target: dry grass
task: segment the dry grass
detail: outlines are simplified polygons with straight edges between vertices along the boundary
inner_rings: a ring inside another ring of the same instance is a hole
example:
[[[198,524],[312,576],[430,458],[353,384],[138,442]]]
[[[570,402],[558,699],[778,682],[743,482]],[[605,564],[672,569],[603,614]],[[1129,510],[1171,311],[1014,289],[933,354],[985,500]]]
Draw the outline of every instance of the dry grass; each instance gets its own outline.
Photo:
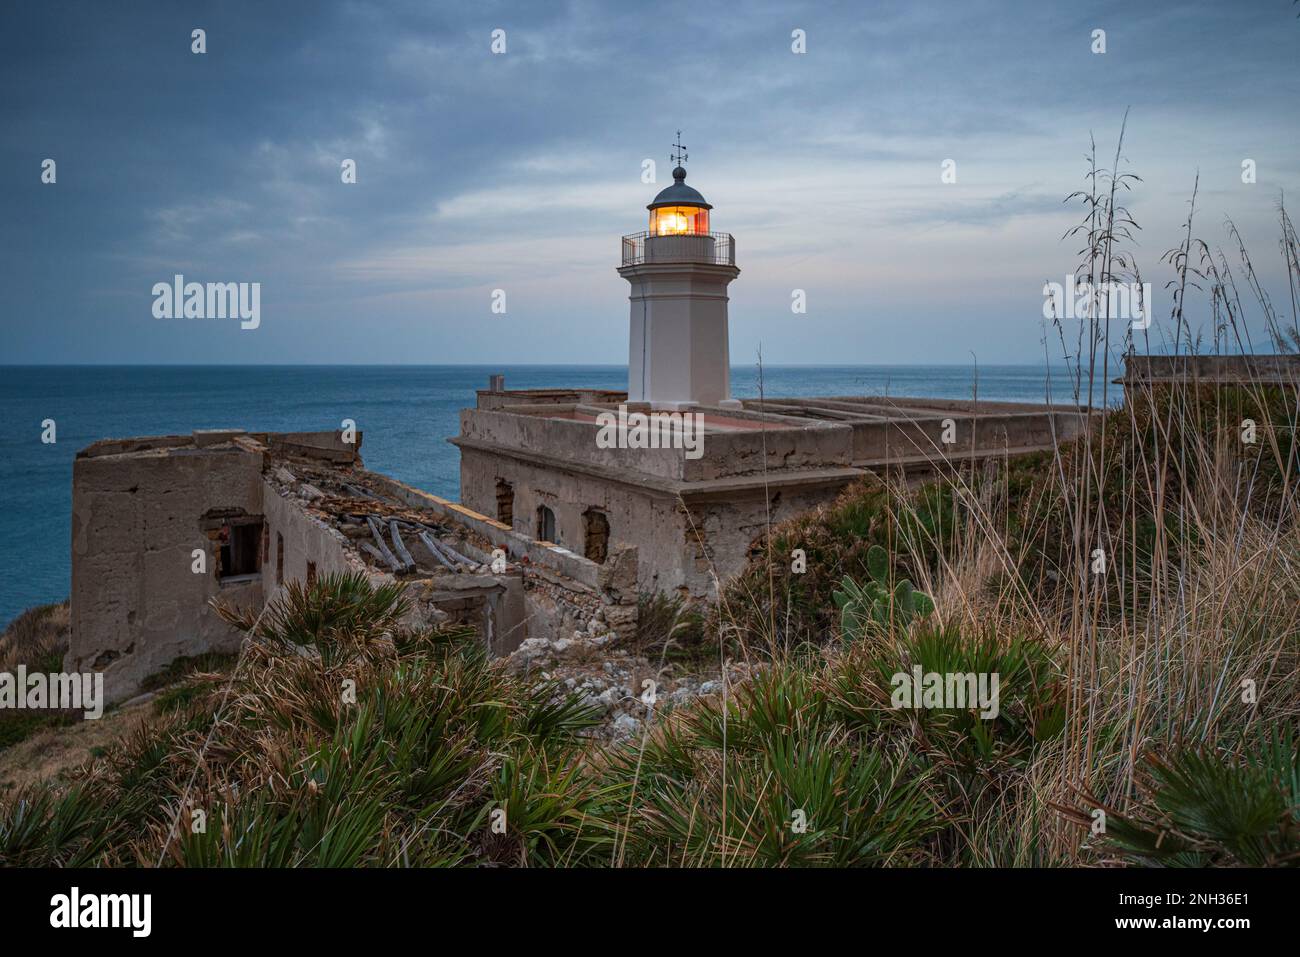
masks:
[[[129,708],[113,709],[98,720],[35,728],[30,735],[0,752],[0,796],[35,785],[57,785],[68,781],[76,769],[94,760],[138,730],[141,724],[150,720],[153,710],[144,703]]]
[[[12,621],[0,635],[0,671],[12,672],[20,663],[35,668],[40,663],[60,662],[67,649],[70,630],[70,607],[68,601],[60,603],[33,607],[25,611]]]

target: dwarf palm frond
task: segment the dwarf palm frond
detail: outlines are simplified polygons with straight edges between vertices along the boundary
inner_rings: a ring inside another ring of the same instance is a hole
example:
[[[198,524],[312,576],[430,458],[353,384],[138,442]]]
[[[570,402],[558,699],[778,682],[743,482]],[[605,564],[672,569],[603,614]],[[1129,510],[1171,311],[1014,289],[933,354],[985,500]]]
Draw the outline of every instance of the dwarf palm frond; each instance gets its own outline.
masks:
[[[370,650],[377,642],[390,647],[399,623],[410,610],[410,602],[404,595],[404,585],[390,581],[377,584],[360,571],[326,575],[309,585],[296,581],[286,584],[279,595],[273,598],[259,618],[251,611],[218,604],[217,611],[228,622],[273,647],[312,649],[327,660]]]
[[[1258,737],[1241,759],[1233,759],[1207,748],[1184,748],[1163,756],[1149,756],[1146,776],[1140,782],[1145,797],[1125,814],[1112,813],[1105,832],[1108,842],[1130,860],[1149,865],[1182,866],[1300,866],[1300,754],[1294,729],[1282,728]]]

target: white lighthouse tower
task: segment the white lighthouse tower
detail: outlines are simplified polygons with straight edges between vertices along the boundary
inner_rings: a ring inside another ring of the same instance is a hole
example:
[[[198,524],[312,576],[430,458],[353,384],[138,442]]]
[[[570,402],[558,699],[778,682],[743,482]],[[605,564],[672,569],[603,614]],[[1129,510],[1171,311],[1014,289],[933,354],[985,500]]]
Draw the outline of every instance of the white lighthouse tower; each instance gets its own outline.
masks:
[[[727,285],[740,274],[734,262],[734,241],[730,234],[709,232],[709,212],[712,207],[696,189],[686,185],[685,155],[679,141],[675,144],[673,182],[649,203],[649,230],[623,237],[621,275],[630,282],[629,401],[679,408],[694,405],[730,404],[728,314]]]

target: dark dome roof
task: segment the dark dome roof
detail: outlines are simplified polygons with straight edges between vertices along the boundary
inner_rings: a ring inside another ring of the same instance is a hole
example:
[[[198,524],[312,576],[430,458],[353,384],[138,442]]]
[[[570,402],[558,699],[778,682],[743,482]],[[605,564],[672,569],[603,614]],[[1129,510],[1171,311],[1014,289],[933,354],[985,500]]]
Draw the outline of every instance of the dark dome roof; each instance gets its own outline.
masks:
[[[686,170],[678,165],[673,171],[674,183],[661,191],[646,208],[652,210],[659,207],[672,206],[693,206],[708,209],[713,208],[697,190],[685,184]]]

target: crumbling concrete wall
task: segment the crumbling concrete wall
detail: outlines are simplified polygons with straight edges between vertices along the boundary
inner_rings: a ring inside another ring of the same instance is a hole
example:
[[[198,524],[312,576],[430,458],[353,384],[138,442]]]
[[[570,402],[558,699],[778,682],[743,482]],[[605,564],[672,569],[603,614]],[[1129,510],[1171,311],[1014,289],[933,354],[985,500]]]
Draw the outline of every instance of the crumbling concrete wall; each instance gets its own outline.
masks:
[[[300,502],[285,497],[268,481],[264,487],[264,510],[267,534],[262,564],[262,582],[265,595],[270,599],[281,585],[296,581],[306,582],[311,571],[320,576],[338,573],[365,571],[367,567],[346,550],[346,538],[335,528],[303,511]]]
[[[524,576],[520,575],[497,576],[504,585],[503,591],[493,593],[487,597],[485,611],[485,636],[490,654],[497,656],[505,656],[517,649],[528,636],[528,614]]]
[[[767,489],[752,487],[733,491],[723,496],[688,499],[683,514],[684,529],[679,546],[685,559],[680,582],[674,586],[684,594],[693,597],[716,597],[715,580],[723,582],[741,573],[752,556],[754,547],[765,539],[768,528],[812,510],[832,499],[848,483],[837,479],[833,484],[813,484],[803,487],[790,486]]]
[[[595,407],[536,405],[516,405],[506,411],[462,409],[460,435],[453,440],[461,449],[490,446],[526,450],[557,463],[576,463],[617,472],[621,471],[679,480],[684,477],[685,461],[679,449],[599,448],[596,441],[595,416],[606,409]],[[643,402],[627,405],[629,411],[649,409]]]
[[[772,427],[776,423],[766,423],[769,427],[761,431],[705,433],[703,444],[703,455],[697,459],[683,459],[683,478],[691,482],[792,470],[818,470],[850,467],[852,463],[852,429],[843,423],[808,422],[801,426]],[[758,417],[737,413],[736,420]]]
[[[764,403],[748,399],[742,408],[704,408],[703,453],[694,459],[683,449],[600,448],[598,420],[605,407],[542,401],[523,392],[514,406],[498,400],[506,393],[492,392],[492,403],[461,411],[461,433],[451,440],[461,451],[461,497],[469,507],[496,516],[507,500],[514,530],[537,537],[552,537],[568,550],[594,558],[601,542],[638,547],[639,587],[646,592],[676,590],[692,598],[714,597],[717,583],[740,573],[752,553],[752,544],[772,525],[832,500],[847,486],[881,470],[926,474],[953,463],[1048,448],[1079,434],[1087,419],[1076,409],[1029,404],[905,398],[821,397],[770,400],[774,411],[764,411]],[[587,515],[595,509],[609,522],[592,524]],[[628,403],[628,411],[647,411],[645,403]]]
[[[529,625],[524,576],[518,569],[501,574],[467,574],[447,575],[406,583],[405,595],[413,608],[405,623],[413,627],[442,627],[450,625],[471,625],[478,633],[492,656],[507,656],[527,638]]]
[[[262,514],[262,455],[253,442],[223,441],[211,445],[159,446],[144,452],[112,442],[79,452],[73,468],[71,635],[64,670],[103,672],[106,698],[111,703],[134,693],[142,680],[178,658],[207,652],[237,650],[241,635],[221,620],[208,603],[215,598],[239,607],[261,607],[263,596],[262,580],[256,577],[224,582],[218,579],[219,546],[204,529],[204,517],[223,513],[251,518]],[[203,552],[206,571],[194,572],[195,549]]]
[[[593,590],[574,588],[573,583],[543,566],[530,566],[524,576],[525,600],[529,625],[526,638],[543,638],[549,641],[572,637],[575,632],[585,636],[608,633],[620,640],[630,640],[635,637],[637,625],[637,548],[619,547],[614,550],[600,570],[599,587]]]

